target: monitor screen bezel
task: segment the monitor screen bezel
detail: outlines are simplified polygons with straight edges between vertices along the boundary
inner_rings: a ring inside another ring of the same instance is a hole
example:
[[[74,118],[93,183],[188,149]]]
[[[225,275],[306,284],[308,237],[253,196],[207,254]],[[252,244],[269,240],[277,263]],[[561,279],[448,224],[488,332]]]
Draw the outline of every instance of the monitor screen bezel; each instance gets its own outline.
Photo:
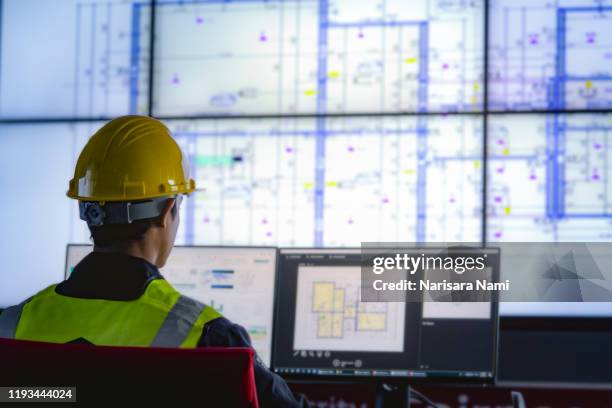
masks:
[[[342,381],[356,381],[364,383],[413,384],[434,384],[438,385],[451,384],[477,384],[486,386],[493,385],[497,382],[498,372],[499,347],[500,329],[499,301],[492,301],[491,311],[493,323],[492,366],[492,377],[483,378],[479,377],[408,377],[336,375],[332,374],[327,375],[313,374],[279,373],[276,355],[277,338],[276,329],[274,333],[271,366],[271,370],[290,380],[305,381],[327,380]],[[277,269],[275,287],[275,299],[274,326],[279,326],[280,305],[278,292],[280,288],[279,281],[281,274],[280,268],[282,255],[288,253],[303,253],[307,251],[311,253],[346,253],[361,254],[361,247],[279,247],[277,252]],[[492,272],[496,280],[500,278],[500,256],[497,256],[498,263]],[[488,248],[485,244],[484,248]]]

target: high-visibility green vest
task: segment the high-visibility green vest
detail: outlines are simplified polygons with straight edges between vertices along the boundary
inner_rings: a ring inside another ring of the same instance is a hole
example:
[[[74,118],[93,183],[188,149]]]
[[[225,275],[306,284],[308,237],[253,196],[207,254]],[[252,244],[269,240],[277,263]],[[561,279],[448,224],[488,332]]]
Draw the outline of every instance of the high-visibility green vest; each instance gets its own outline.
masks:
[[[6,309],[0,316],[0,337],[56,343],[67,343],[81,338],[96,345],[123,346],[195,347],[201,335],[205,324],[221,315],[212,308],[180,294],[165,279],[156,279],[149,283],[144,293],[140,298],[130,301],[120,301],[69,297],[55,293],[56,285],[52,285],[21,304]]]

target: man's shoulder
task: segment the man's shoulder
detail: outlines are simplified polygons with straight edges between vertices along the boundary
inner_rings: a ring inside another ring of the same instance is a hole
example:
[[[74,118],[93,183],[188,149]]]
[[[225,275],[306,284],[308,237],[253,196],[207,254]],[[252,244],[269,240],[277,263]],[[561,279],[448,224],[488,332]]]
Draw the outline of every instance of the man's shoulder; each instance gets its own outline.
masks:
[[[205,347],[252,347],[249,335],[245,328],[238,324],[234,323],[225,317],[221,316],[208,322],[204,327],[198,346]]]

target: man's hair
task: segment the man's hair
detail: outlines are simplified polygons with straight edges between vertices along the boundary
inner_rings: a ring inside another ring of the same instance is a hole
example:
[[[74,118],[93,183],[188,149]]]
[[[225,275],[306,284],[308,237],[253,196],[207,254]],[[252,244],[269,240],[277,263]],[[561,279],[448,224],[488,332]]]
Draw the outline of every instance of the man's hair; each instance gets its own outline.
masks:
[[[100,226],[94,226],[88,225],[94,245],[100,247],[105,247],[130,241],[137,241],[141,240],[149,229],[153,227],[158,217],[153,217],[134,221],[129,224],[108,224]],[[177,209],[175,203],[170,211],[173,218],[176,216]]]

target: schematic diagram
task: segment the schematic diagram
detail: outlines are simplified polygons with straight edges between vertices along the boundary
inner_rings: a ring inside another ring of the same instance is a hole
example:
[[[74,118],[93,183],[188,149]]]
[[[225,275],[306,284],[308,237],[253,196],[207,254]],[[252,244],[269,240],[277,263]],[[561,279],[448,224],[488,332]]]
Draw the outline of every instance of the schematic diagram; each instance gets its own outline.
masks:
[[[359,303],[359,291],[352,294],[347,294],[347,288],[337,288],[335,282],[314,282],[312,292],[312,312],[317,315],[317,338],[344,338],[345,322],[349,321],[353,331],[385,331],[387,324],[387,304],[369,303]]]
[[[156,78],[154,108],[157,115],[198,114],[253,114],[389,112],[409,111],[473,111],[482,108],[483,1],[414,1],[409,4],[396,1],[370,1],[328,0],[182,2],[174,0],[158,1],[158,43],[155,60],[159,74]],[[227,30],[227,27],[240,27],[240,30]]]
[[[610,231],[612,204],[610,194],[610,138],[612,134],[612,114],[578,114],[552,115],[505,115],[495,116],[490,120],[489,159],[490,185],[488,195],[489,239],[493,241],[572,241],[576,242],[605,241],[612,239]]]
[[[367,350],[378,351],[383,350],[387,352],[403,350],[404,316],[405,312],[404,303],[380,302],[360,302],[360,267],[330,266],[309,266],[305,265],[298,268],[298,291],[296,305],[296,318],[294,342],[294,350],[344,350],[363,351]]]
[[[295,246],[312,244],[314,226],[313,197],[314,129],[312,120],[252,120],[169,122],[174,134],[190,158],[191,174],[196,180],[199,190],[184,202],[183,229],[179,239],[187,243],[261,244],[268,245],[279,243]]]
[[[612,107],[612,2],[608,0],[563,0],[553,1],[537,0],[493,0],[491,4],[490,63],[490,108],[495,110],[564,109],[592,109]]]
[[[146,0],[62,0],[51,2],[39,2],[35,0],[8,1],[3,4],[3,38],[17,39],[2,42],[2,52],[6,57],[2,59],[2,67],[0,105],[0,116],[13,118],[26,117],[84,117],[95,118],[131,114],[146,113],[148,104],[148,89],[150,20],[151,6]],[[32,44],[42,44],[33,52],[23,53],[23,48],[32,49]],[[65,21],[65,24],[54,24],[51,31],[49,21]]]
[[[169,121],[169,126],[189,157],[199,190],[185,201],[179,242],[201,244],[286,245],[291,246],[308,245],[347,246],[370,240],[406,242],[425,241],[479,241],[481,217],[482,129],[478,116],[431,116],[424,121],[416,118],[329,118],[326,123],[324,157],[317,156],[317,136],[315,119],[248,119],[185,121]],[[319,166],[324,166],[324,178],[317,180]],[[316,204],[322,200],[324,204],[321,211],[317,211]],[[326,233],[318,234],[317,225]],[[426,123],[427,131],[419,130]]]

